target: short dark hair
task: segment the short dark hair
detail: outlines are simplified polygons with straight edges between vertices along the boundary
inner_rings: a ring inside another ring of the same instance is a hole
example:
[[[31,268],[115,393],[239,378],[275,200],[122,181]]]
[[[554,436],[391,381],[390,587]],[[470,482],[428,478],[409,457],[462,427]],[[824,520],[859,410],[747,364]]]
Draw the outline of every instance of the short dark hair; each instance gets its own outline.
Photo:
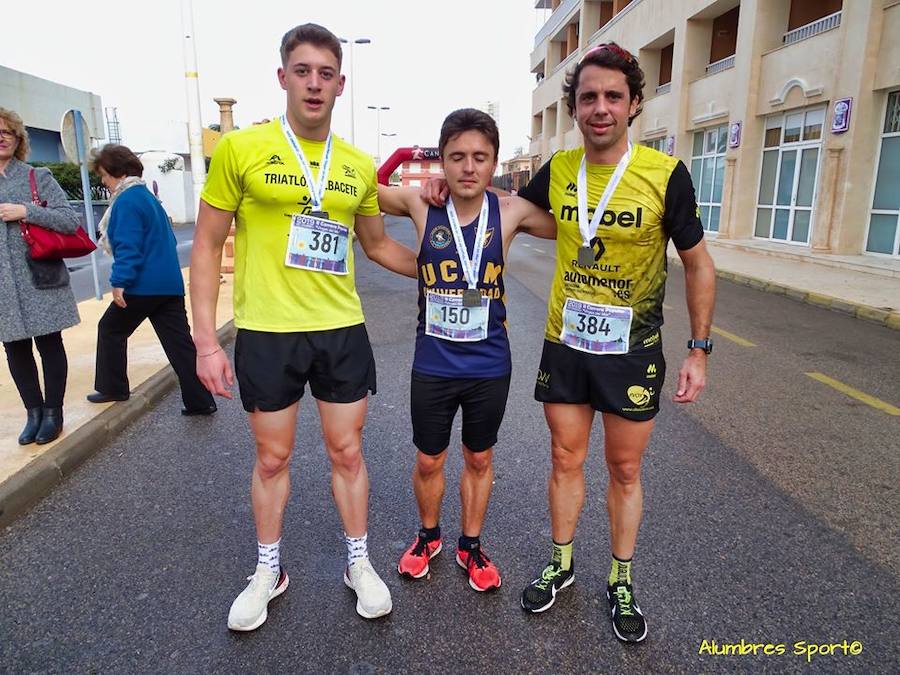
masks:
[[[286,32],[281,40],[280,53],[282,64],[286,64],[290,54],[298,45],[307,43],[322,48],[330,50],[337,58],[339,70],[342,62],[342,50],[340,41],[332,32],[320,25],[312,23],[306,23],[295,27]]]
[[[112,177],[119,178],[126,176],[142,176],[144,168],[139,158],[127,147],[123,145],[107,144],[99,150],[93,150],[91,154],[90,165],[95,172],[101,167]]]
[[[576,107],[576,91],[578,87],[580,75],[585,66],[592,65],[621,71],[625,76],[629,88],[630,102],[637,98],[638,104],[637,110],[634,115],[629,117],[629,125],[642,112],[642,103],[644,99],[643,90],[645,83],[644,74],[636,58],[629,52],[614,42],[609,42],[594,47],[588,50],[572,71],[566,74],[562,92],[566,95],[566,101],[569,114],[573,117]]]
[[[481,132],[493,146],[495,154],[494,160],[498,159],[499,153],[499,132],[495,120],[489,115],[480,110],[469,108],[463,108],[450,113],[445,119],[442,125],[438,145],[439,153],[442,157],[447,143],[456,136],[466,131],[473,130]]]

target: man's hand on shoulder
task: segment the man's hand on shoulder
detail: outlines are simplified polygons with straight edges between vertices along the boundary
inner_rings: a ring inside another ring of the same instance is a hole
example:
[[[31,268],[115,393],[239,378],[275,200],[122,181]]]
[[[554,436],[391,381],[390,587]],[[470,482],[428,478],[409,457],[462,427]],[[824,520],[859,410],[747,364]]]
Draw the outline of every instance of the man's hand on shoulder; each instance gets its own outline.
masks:
[[[449,187],[445,178],[441,177],[439,178],[429,178],[420,189],[420,197],[422,201],[437,208],[442,208],[447,202],[449,195]]]

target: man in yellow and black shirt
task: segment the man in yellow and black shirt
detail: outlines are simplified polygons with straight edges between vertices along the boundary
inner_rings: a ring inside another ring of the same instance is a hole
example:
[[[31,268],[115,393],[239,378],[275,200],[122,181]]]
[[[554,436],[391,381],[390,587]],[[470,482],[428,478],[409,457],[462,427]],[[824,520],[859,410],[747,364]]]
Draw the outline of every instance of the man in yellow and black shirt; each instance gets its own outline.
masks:
[[[690,176],[682,162],[644,146],[633,147],[626,131],[642,105],[643,74],[634,56],[610,42],[590,50],[567,77],[563,92],[584,139],[583,147],[556,153],[518,195],[554,212],[558,226],[556,268],[549,300],[544,348],[535,388],[535,399],[544,403],[552,443],[552,470],[549,491],[553,544],[552,560],[522,594],[522,608],[535,613],[551,607],[557,592],[574,582],[573,539],[585,492],[583,468],[595,411],[602,413],[609,482],[607,494],[613,562],[606,585],[614,633],[626,643],[644,640],[648,627],[632,591],[631,566],[641,517],[642,499],[640,476],[641,459],[651,433],[665,374],[661,337],[668,240],[672,240],[684,264],[692,338],[688,356],[680,372],[675,402],[695,401],[704,386],[714,294],[714,268],[705,246]]]
[[[369,157],[331,133],[331,119],[336,97],[342,93],[345,79],[340,73],[342,52],[338,38],[321,26],[306,23],[287,32],[282,39],[278,80],[287,95],[286,113],[276,120],[226,135],[216,149],[201,200],[191,262],[191,293],[199,378],[213,394],[231,398],[232,369],[216,337],[215,320],[221,251],[232,221],[236,223],[234,311],[236,328],[235,367],[241,398],[257,443],[251,492],[258,542],[258,564],[247,588],[236,597],[229,612],[228,627],[239,632],[257,629],[266,619],[268,602],[285,591],[290,580],[279,562],[283,515],[290,489],[289,469],[300,401],[307,383],[317,403],[325,445],[331,462],[334,498],[344,527],[348,555],[343,582],[357,594],[356,611],[365,618],[376,618],[392,611],[391,593],[370,564],[367,551],[368,478],[360,447],[369,391],[375,392],[375,365],[354,280],[354,237],[369,258],[396,272],[416,278],[416,254],[386,236],[378,204],[374,164]]]

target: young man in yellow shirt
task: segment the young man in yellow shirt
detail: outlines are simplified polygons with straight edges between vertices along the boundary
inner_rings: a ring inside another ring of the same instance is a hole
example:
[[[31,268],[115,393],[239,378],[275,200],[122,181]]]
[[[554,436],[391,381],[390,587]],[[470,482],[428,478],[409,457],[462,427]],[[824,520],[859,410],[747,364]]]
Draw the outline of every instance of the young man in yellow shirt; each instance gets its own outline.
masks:
[[[277,120],[226,134],[217,146],[201,200],[191,262],[191,294],[198,374],[211,393],[231,399],[232,368],[216,337],[215,320],[221,252],[233,218],[236,224],[234,309],[236,326],[235,371],[256,443],[256,461],[252,475],[251,496],[258,540],[258,564],[247,588],[233,601],[227,625],[237,631],[252,631],[266,621],[268,601],[285,591],[289,578],[279,563],[283,513],[290,491],[289,467],[300,401],[307,381],[317,404],[325,445],[331,462],[333,495],[343,523],[348,553],[343,582],[357,593],[356,611],[365,618],[376,618],[392,611],[390,592],[369,562],[367,548],[368,478],[360,447],[369,391],[376,391],[375,365],[354,280],[354,236],[370,259],[396,272],[416,277],[415,253],[386,236],[378,205],[375,167],[370,157],[331,133],[331,118],[336,99],[342,92],[346,78],[340,73],[342,53],[338,38],[322,26],[307,24],[291,29],[283,36],[278,80],[287,97],[286,113]]]

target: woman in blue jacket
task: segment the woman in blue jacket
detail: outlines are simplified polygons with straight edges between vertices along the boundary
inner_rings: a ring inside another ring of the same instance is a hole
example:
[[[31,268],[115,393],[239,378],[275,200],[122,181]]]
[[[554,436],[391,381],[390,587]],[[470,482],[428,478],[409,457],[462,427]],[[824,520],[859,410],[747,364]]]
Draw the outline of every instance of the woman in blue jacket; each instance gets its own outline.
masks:
[[[176,250],[176,241],[167,215],[159,202],[142,181],[143,166],[137,156],[126,146],[110,144],[95,152],[92,165],[111,194],[111,204],[100,226],[114,259],[110,279],[113,301],[98,324],[95,382],[96,392],[87,396],[88,401],[99,403],[128,400],[130,393],[127,371],[127,340],[145,319],[149,319],[180,382],[185,415],[210,414],[216,411],[215,401],[196,376],[196,350],[190,335],[184,300],[184,285]]]

